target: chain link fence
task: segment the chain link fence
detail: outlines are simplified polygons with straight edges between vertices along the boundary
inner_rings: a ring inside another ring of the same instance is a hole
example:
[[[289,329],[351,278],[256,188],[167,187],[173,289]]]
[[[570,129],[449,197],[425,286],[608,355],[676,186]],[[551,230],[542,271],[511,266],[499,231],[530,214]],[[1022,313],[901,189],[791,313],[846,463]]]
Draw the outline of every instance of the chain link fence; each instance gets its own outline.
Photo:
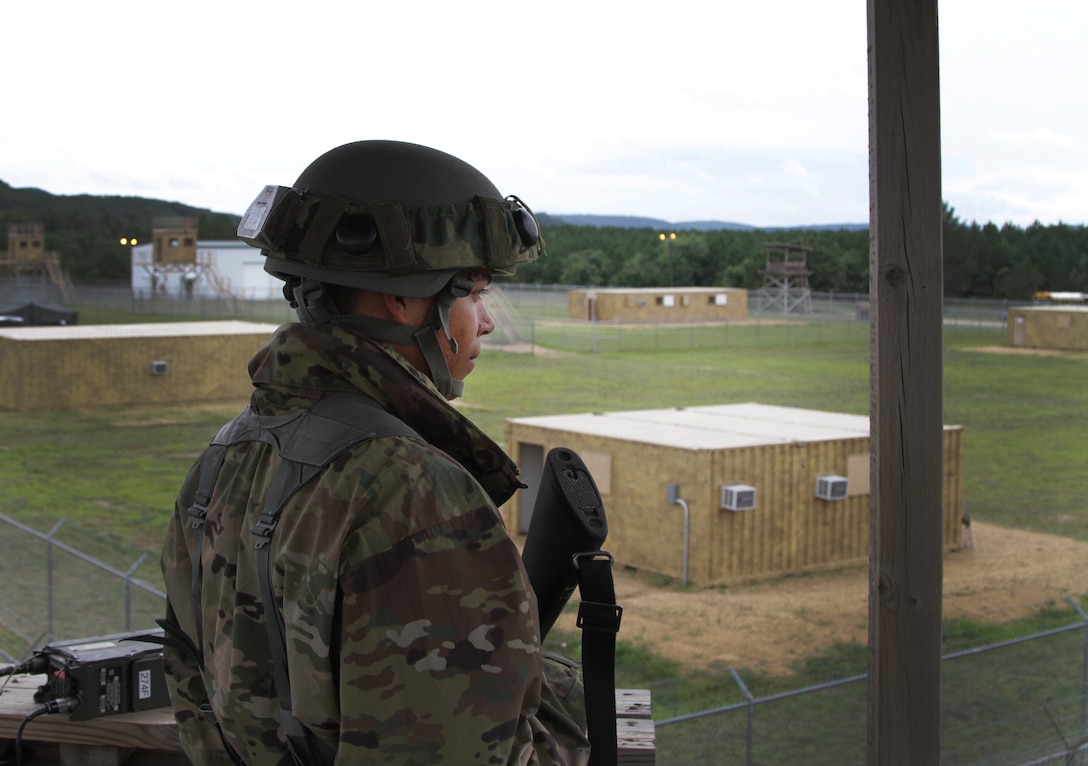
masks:
[[[630,322],[577,320],[569,317],[568,291],[588,287],[526,284],[500,281],[494,285],[487,304],[496,316],[497,331],[486,339],[488,343],[540,345],[563,350],[597,352],[699,349],[741,345],[776,346],[869,338],[869,294],[812,291],[809,312],[784,314],[774,310],[761,311],[761,290],[750,291],[747,318],[719,321]],[[68,307],[78,311],[80,324],[217,320],[236,320],[278,324],[295,320],[295,314],[285,300],[253,300],[171,296],[151,297],[135,294],[128,284],[86,282],[76,285],[74,302]],[[990,342],[1005,344],[1007,307],[1031,302],[976,299],[945,300],[945,333],[985,337]],[[24,300],[59,301],[47,287],[28,292],[0,278],[0,297],[7,301]]]
[[[947,655],[942,663],[941,766],[1016,766],[1088,763],[1088,615],[1082,614],[1084,622],[1022,638]],[[760,696],[734,673],[735,688],[722,691],[736,700],[717,708],[656,722],[658,764],[665,766],[724,764],[751,766],[863,766],[866,761],[867,676],[860,675],[807,688]]]
[[[947,766],[1042,766],[1046,764],[1088,765],[1088,617],[1071,598],[1083,621],[1030,636],[946,655],[942,667],[942,765]],[[860,766],[866,762],[867,676],[860,675],[793,690],[764,693],[734,670],[731,681],[720,688],[720,707],[656,721],[657,763],[663,766],[726,764],[741,766]],[[17,662],[45,643],[150,628],[164,610],[158,564],[141,556],[125,568],[106,564],[59,539],[62,522],[43,533],[0,514],[0,544],[7,553],[0,560],[0,578],[5,584],[0,603],[0,651],[6,662]]]
[[[20,661],[46,643],[155,627],[154,620],[164,614],[161,578],[157,559],[141,554],[127,564],[111,565],[81,551],[72,544],[84,536],[82,530],[66,527],[62,519],[47,532],[38,531],[0,513],[0,581],[4,583],[0,604],[0,656],[8,663]],[[111,554],[107,544],[100,546],[103,554]],[[68,531],[69,542],[61,537]]]
[[[661,321],[643,322],[571,319],[568,308],[568,293],[573,286],[510,283],[494,290],[488,302],[499,329],[485,340],[502,344],[518,343],[579,352],[690,350],[730,347],[783,347],[813,343],[868,340],[870,332],[870,307],[868,293],[812,292],[811,312],[784,314],[779,311],[760,311],[763,302],[758,289],[749,293],[749,313],[744,319],[708,321]],[[1010,301],[970,299],[945,301],[944,330],[949,337],[976,338],[990,344],[1005,345],[1007,312]]]

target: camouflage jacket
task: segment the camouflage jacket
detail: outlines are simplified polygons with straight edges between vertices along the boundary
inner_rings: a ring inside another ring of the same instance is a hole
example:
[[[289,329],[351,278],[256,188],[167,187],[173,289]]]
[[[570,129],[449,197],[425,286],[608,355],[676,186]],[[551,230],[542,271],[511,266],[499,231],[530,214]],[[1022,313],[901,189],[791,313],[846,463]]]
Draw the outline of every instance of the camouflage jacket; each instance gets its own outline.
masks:
[[[416,430],[427,442],[403,436],[381,436],[347,450],[293,496],[283,510],[270,547],[275,595],[282,603],[293,711],[308,732],[337,749],[337,764],[570,764],[587,762],[583,690],[575,668],[542,656],[535,601],[518,553],[496,510],[520,486],[514,465],[501,449],[444,400],[427,380],[391,350],[334,325],[295,324],[282,326],[249,364],[255,390],[250,405],[261,415],[285,414],[336,391],[363,391]],[[276,766],[286,754],[251,533],[280,456],[271,446],[256,440],[229,447],[208,507],[202,548],[201,622],[211,705],[230,745],[248,765]],[[172,645],[165,650],[168,683],[185,750],[194,763],[229,764],[218,730],[197,712],[209,697],[194,657]],[[199,473],[199,460],[190,471],[177,499],[161,558],[168,596],[167,616],[196,642],[190,559],[197,543],[188,518]]]

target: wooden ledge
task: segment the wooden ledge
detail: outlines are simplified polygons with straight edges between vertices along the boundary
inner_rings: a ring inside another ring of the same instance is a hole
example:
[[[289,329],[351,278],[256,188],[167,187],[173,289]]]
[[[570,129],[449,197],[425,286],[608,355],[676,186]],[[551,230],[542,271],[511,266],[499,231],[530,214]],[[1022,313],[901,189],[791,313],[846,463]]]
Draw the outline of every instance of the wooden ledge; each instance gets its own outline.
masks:
[[[23,732],[24,748],[35,748],[35,763],[69,766],[137,766],[144,764],[160,766],[179,766],[189,763],[182,752],[172,708],[166,707],[141,712],[110,715],[83,721],[71,721],[67,714],[43,715],[30,722]],[[651,696],[648,690],[617,690],[618,763],[624,766],[647,766],[655,763],[655,733],[651,713]],[[44,676],[13,676],[0,696],[0,749],[6,741],[14,741],[25,716],[41,707],[33,698]]]

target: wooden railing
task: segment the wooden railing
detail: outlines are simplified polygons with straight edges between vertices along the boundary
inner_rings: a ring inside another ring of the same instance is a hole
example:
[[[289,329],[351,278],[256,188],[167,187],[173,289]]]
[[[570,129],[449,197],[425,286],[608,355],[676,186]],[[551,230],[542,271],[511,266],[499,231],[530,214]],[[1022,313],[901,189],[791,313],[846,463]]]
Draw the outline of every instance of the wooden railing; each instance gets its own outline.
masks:
[[[141,712],[112,715],[81,721],[71,721],[67,714],[44,715],[34,718],[25,728],[22,736],[23,760],[30,763],[28,751],[33,751],[33,765],[94,766],[179,766],[189,763],[182,752],[172,709],[165,707]],[[617,690],[618,763],[625,766],[652,766],[655,762],[655,742],[650,693],[644,690]],[[11,678],[0,698],[0,758],[4,753],[3,748],[13,749],[13,743],[26,716],[42,706],[32,698],[42,681],[42,676],[16,676]]]
[[[43,715],[33,719],[24,729],[22,737],[23,761],[35,764],[57,764],[76,766],[141,766],[155,764],[178,766],[189,763],[181,750],[177,728],[171,708],[165,707],[134,713],[119,714],[72,722],[67,714]],[[26,716],[42,706],[32,698],[45,676],[13,676],[0,696],[0,742],[13,743]],[[33,750],[33,761],[27,758],[28,750]]]

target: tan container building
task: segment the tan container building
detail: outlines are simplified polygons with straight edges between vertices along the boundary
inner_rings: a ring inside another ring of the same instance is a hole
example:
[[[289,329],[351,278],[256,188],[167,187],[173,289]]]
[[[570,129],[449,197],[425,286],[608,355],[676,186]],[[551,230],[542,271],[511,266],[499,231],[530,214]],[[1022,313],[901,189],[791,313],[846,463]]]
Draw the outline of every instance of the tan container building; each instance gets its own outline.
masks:
[[[506,425],[506,443],[530,488],[521,491],[501,509],[509,530],[527,532],[545,455],[554,447],[566,447],[578,453],[594,476],[604,500],[609,529],[606,547],[621,564],[708,586],[806,571],[867,560],[869,549],[869,417],[748,403],[743,404],[510,419]],[[963,492],[963,428],[949,425],[944,429],[944,542],[946,549],[957,549],[962,542]]]
[[[248,361],[276,329],[276,325],[235,321],[111,325],[0,328],[0,408],[21,411],[67,410],[130,404],[173,404],[248,398],[252,386],[247,371]]]
[[[748,293],[745,289],[718,287],[674,287],[670,288],[620,288],[576,289],[568,291],[568,317],[575,320],[635,322],[712,321],[747,318],[748,309]]]
[[[152,225],[152,241],[153,263],[161,264],[191,265],[196,263],[196,252],[198,237],[197,219],[189,217],[154,217]]]
[[[7,257],[13,264],[38,263],[44,261],[44,224],[23,224],[12,224],[8,226],[8,234]]]
[[[1088,351],[1088,305],[1015,306],[1008,310],[1007,325],[1007,341],[1009,346],[1018,347],[1077,351]]]

